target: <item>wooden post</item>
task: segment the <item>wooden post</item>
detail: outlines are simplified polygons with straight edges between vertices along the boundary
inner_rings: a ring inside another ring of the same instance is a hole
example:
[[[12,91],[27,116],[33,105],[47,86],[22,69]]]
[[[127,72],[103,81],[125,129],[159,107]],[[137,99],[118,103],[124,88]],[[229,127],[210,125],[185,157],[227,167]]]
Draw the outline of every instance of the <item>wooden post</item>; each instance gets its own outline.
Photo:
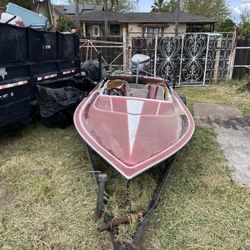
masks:
[[[126,28],[127,27],[123,26],[123,69],[125,72],[127,65],[127,41]]]
[[[104,4],[104,34],[105,40],[107,40],[108,34],[108,4],[107,0],[103,0]]]
[[[213,77],[216,82],[218,79],[218,73],[220,58],[221,49],[222,37],[219,37],[217,43],[217,49],[215,58],[214,73]]]
[[[233,79],[232,78],[234,67],[234,63],[236,54],[237,46],[237,31],[235,31],[233,36],[232,47],[231,51],[230,52],[230,57],[229,61],[227,79],[229,80]]]

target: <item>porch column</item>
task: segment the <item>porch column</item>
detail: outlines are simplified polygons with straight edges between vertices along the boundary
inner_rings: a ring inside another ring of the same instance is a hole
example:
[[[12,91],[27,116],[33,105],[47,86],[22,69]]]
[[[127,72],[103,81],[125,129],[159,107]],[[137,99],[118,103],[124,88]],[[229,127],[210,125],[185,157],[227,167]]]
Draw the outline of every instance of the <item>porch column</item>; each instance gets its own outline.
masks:
[[[83,36],[86,37],[86,25],[84,21],[82,24],[82,28]]]

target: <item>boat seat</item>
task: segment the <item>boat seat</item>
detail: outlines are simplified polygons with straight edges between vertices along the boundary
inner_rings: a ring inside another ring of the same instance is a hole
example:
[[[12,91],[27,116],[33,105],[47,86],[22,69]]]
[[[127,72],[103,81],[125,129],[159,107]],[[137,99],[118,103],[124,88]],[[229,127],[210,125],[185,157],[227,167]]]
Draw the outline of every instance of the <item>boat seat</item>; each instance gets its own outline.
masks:
[[[131,97],[145,98],[145,100],[148,96],[148,89],[146,85],[132,83],[130,84],[126,84],[125,87],[125,92],[126,94],[124,95]]]
[[[168,88],[164,85],[148,84],[147,84],[149,92],[148,90],[148,97],[149,99],[166,100],[168,99]]]
[[[107,84],[107,89],[120,88],[121,88],[127,84],[128,84],[128,82],[124,80],[117,79],[115,80],[110,80]]]
[[[123,95],[125,95],[126,89],[125,85],[126,86],[128,84],[127,81],[119,79],[114,79],[116,80],[111,80],[107,82],[106,87],[107,88],[105,88],[103,93],[105,94],[109,94],[109,91],[112,89],[120,89],[122,91]]]

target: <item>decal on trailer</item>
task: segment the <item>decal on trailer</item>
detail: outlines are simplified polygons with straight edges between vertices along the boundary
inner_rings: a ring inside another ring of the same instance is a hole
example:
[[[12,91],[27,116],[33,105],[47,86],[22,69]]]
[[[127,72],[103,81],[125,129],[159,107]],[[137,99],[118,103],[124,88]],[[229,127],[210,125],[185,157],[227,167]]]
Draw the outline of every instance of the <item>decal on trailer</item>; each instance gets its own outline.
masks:
[[[52,49],[52,46],[50,45],[45,45],[44,44],[43,49],[46,50]]]
[[[63,75],[74,73],[76,72],[76,69],[71,69],[73,70],[68,70],[63,72]]]
[[[7,73],[6,68],[0,68],[0,75],[4,81],[5,77],[6,75],[7,77]]]
[[[14,92],[9,92],[11,93],[5,93],[7,94],[0,95],[0,100],[5,99],[7,99],[9,97],[13,97],[14,96]]]
[[[54,74],[50,75],[37,77],[37,81],[40,81],[49,79],[57,77],[57,74]]]
[[[23,80],[25,81],[20,81],[13,83],[8,84],[0,85],[0,90],[11,88],[19,86],[28,84],[28,80]]]

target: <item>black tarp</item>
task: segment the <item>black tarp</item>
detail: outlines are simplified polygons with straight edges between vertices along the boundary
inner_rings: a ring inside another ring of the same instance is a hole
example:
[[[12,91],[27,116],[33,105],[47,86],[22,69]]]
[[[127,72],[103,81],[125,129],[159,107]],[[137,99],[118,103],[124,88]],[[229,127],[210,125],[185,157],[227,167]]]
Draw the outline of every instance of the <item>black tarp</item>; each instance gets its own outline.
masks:
[[[89,60],[82,64],[81,69],[81,71],[85,73],[85,79],[89,81],[91,83],[98,82],[103,79],[107,76],[107,73],[103,66],[100,64],[98,60]],[[101,66],[101,70],[100,67],[100,66]]]
[[[76,107],[82,99],[86,96],[85,92],[77,88],[75,79],[67,79],[63,80],[60,80],[51,84],[45,85],[47,84],[37,84],[37,97],[39,105],[40,110],[40,114],[45,125],[49,127],[57,127],[64,128],[68,125],[72,123],[72,119],[74,111]]]

